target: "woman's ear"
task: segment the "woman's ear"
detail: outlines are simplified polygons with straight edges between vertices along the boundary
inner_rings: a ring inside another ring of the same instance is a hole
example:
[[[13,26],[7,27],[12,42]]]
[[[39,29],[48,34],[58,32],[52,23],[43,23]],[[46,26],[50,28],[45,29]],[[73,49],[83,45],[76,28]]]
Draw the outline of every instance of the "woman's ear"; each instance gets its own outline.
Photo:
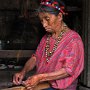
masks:
[[[60,12],[58,15],[58,20],[61,21],[62,21],[63,17],[62,13]]]

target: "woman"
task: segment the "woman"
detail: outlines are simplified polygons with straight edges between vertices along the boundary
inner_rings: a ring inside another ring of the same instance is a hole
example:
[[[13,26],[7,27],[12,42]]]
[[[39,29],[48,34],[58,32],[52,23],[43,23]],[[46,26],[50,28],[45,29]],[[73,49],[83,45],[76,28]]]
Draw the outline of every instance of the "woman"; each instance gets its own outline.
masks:
[[[61,0],[45,0],[43,1],[42,1],[38,10],[39,14],[38,14],[42,24],[45,29],[47,33],[43,37],[41,40],[40,44],[38,46],[35,54],[28,60],[23,69],[20,73],[16,73],[13,78],[13,83],[17,85],[20,84],[26,73],[32,69],[36,66],[37,67],[37,71],[35,75],[30,77],[25,81],[23,81],[23,83],[27,89],[31,90],[35,87],[40,83],[44,82],[48,82],[50,84],[50,88],[44,89],[47,90],[76,90],[78,79],[79,76],[83,70],[84,64],[84,50],[82,41],[80,36],[76,32],[71,30],[64,22],[63,19],[63,15],[65,15],[64,9],[66,8]]]

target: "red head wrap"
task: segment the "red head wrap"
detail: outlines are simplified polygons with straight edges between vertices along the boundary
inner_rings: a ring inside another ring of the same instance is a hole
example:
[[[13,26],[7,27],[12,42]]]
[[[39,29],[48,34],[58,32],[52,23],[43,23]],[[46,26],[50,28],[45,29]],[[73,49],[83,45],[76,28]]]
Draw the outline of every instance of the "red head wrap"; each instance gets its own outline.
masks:
[[[59,3],[55,0],[41,0],[41,4],[40,2],[41,5],[46,5],[46,6],[54,8],[58,10],[63,14],[64,14],[66,13],[62,10],[66,7],[62,6],[64,5],[60,6]]]

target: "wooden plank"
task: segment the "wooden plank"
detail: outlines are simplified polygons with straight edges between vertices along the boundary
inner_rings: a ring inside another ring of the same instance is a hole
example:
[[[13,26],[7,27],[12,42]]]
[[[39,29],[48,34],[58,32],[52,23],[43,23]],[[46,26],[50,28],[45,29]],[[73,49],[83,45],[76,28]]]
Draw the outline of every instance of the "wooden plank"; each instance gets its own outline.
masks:
[[[15,87],[3,89],[0,90],[26,90],[24,86],[15,86],[17,87]]]
[[[35,51],[36,50],[0,50],[0,58],[26,58],[31,56]]]

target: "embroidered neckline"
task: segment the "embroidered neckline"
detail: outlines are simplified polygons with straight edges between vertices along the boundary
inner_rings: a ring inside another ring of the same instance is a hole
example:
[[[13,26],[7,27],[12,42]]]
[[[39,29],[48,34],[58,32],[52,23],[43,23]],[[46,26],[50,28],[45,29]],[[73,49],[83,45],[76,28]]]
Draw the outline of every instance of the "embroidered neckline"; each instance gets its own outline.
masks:
[[[51,52],[50,49],[50,40],[51,34],[48,34],[47,37],[45,49],[46,62],[48,63],[50,59],[50,58],[56,50],[58,46],[58,45],[62,38],[64,33],[65,33],[66,30],[62,30],[59,35],[58,38],[57,38],[52,50]]]

